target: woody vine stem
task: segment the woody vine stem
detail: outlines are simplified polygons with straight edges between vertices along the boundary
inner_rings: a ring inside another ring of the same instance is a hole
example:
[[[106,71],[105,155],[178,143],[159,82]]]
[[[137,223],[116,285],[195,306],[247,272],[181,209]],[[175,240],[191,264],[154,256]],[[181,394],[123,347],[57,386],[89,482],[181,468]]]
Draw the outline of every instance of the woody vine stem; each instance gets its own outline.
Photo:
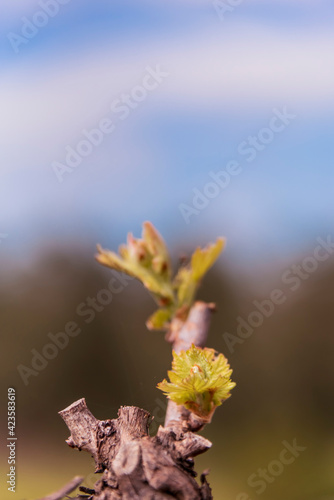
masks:
[[[79,488],[84,494],[77,497],[91,500],[134,499],[160,500],[174,498],[185,500],[207,500],[213,498],[204,472],[201,476],[201,485],[195,480],[194,457],[204,452],[212,446],[211,442],[196,433],[211,421],[216,408],[229,398],[235,383],[230,380],[232,372],[226,358],[212,349],[205,347],[214,304],[195,301],[196,292],[204,275],[217,259],[224,246],[222,238],[203,249],[197,248],[188,263],[183,263],[173,278],[169,254],[163,239],[151,223],[147,222],[143,225],[142,239],[136,239],[129,233],[127,243],[119,248],[119,254],[98,247],[97,261],[106,266],[128,274],[140,280],[153,296],[159,308],[147,319],[148,330],[164,330],[166,340],[172,344],[173,352],[172,370],[168,372],[169,381],[164,380],[156,386],[169,398],[164,427],[160,426],[156,436],[149,436],[148,431],[151,416],[145,410],[130,406],[120,407],[118,418],[99,421],[91,414],[84,399],[75,402],[59,413],[72,433],[66,442],[71,447],[89,452],[95,460],[95,472],[103,474],[92,489],[83,486]],[[44,500],[61,500],[81,482],[82,478],[74,478],[70,483],[57,492],[44,498]]]

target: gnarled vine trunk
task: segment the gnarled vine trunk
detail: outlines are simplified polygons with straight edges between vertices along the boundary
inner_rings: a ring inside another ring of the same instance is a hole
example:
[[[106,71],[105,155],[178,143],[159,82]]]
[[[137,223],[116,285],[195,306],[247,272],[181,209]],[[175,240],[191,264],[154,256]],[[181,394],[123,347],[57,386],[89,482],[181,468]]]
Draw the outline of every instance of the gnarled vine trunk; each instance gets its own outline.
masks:
[[[148,431],[150,416],[148,412],[137,407],[127,406],[120,408],[117,419],[100,421],[95,418],[86,406],[85,400],[81,398],[60,413],[72,434],[67,442],[71,447],[89,452],[95,460],[95,472],[103,472],[102,478],[97,481],[91,498],[95,500],[112,500],[116,499],[133,500],[139,499],[156,500],[175,498],[182,500],[211,499],[211,492],[204,475],[201,479],[202,483],[200,487],[195,478],[193,457],[205,451],[212,446],[209,440],[190,431],[184,430],[179,426],[160,427],[155,437],[148,436]]]
[[[118,412],[118,418],[101,421],[95,418],[87,407],[85,399],[80,399],[59,413],[70,430],[71,435],[66,441],[69,446],[89,452],[95,460],[95,472],[103,472],[101,478],[97,481],[93,490],[84,487],[80,489],[87,494],[79,497],[91,500],[135,500],[139,499],[150,500],[161,500],[175,498],[181,500],[212,500],[211,490],[206,480],[206,472],[201,475],[199,484],[195,479],[194,462],[193,458],[209,449],[212,445],[210,441],[195,433],[207,423],[182,407],[169,400],[164,428],[160,426],[155,437],[148,435],[150,415],[146,410],[131,406],[121,407]],[[193,343],[198,346],[205,346],[213,305],[197,301],[192,308],[185,323],[174,319],[166,339],[173,344],[173,349],[177,352],[188,349]],[[44,499],[59,500],[64,497],[55,495]],[[58,494],[63,494],[64,488]]]

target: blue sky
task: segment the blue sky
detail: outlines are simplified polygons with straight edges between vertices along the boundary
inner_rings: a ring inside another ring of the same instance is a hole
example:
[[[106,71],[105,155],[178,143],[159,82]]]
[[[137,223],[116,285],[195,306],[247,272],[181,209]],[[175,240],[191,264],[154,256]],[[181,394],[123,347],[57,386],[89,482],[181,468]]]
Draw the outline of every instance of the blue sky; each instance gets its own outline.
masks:
[[[181,240],[202,243],[221,234],[228,236],[230,260],[246,266],[255,260],[277,261],[313,245],[316,238],[332,232],[334,211],[334,171],[331,161],[334,96],[333,29],[334,6],[330,1],[246,0],[220,20],[211,1],[80,1],[59,5],[59,12],[26,43],[20,45],[16,54],[8,38],[9,33],[21,34],[25,19],[32,21],[44,3],[27,0],[15,3],[4,0],[0,29],[2,38],[1,69],[2,128],[0,138],[2,152],[0,233],[8,234],[0,249],[4,255],[33,256],[40,248],[82,241],[90,247],[97,239],[106,246],[120,243],[129,229],[138,235],[143,220],[151,219],[178,249]],[[168,75],[122,122],[117,120],[115,130],[59,184],[52,167],[55,161],[64,162],[66,147],[76,148],[84,129],[92,130],[104,118],[117,118],[110,110],[111,103],[141,84],[148,68],[161,67]],[[229,160],[239,160],[243,171],[203,209],[186,224],[180,212],[180,204],[191,204],[194,188],[202,191],[210,180],[209,172],[224,169]],[[238,152],[238,145],[268,126],[274,110],[285,107],[296,116],[249,164]]]

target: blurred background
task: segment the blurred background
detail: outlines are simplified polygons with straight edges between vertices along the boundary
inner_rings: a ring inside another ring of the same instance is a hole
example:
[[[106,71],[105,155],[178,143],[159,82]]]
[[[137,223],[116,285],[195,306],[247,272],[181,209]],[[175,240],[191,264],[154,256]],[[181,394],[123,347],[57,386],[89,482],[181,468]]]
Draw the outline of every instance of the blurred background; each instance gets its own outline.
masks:
[[[1,20],[1,130],[0,239],[1,269],[0,296],[2,355],[0,363],[3,409],[0,419],[6,437],[6,388],[17,389],[17,500],[33,500],[57,489],[77,474],[84,475],[87,487],[94,485],[92,458],[71,450],[64,442],[69,433],[57,412],[82,396],[97,419],[115,418],[120,405],[138,405],[153,413],[152,434],[163,421],[166,404],[164,396],[155,387],[170,367],[171,353],[160,332],[147,332],[144,322],[156,306],[136,281],[127,281],[107,304],[103,292],[113,275],[94,261],[96,243],[115,250],[129,231],[139,237],[143,220],[151,220],[168,242],[173,261],[221,235],[227,238],[226,249],[203,283],[199,297],[218,304],[207,344],[228,356],[237,386],[230,400],[217,410],[212,423],[201,432],[215,443],[211,450],[195,461],[198,472],[209,467],[214,499],[239,500],[334,500],[334,376],[333,367],[334,329],[334,258],[333,254],[334,172],[331,159],[334,97],[333,38],[334,5],[330,0],[154,1],[3,0]],[[77,322],[80,332],[44,369],[23,381],[18,366],[31,368],[32,348],[41,353],[51,334],[62,332],[68,321]],[[255,300],[263,304],[277,288],[285,299],[242,338],[237,331],[240,320],[254,322]],[[285,445],[294,442],[305,449],[277,475],[274,465]],[[4,438],[0,450],[2,468],[1,499],[14,498],[6,489],[7,452]],[[274,470],[259,487],[259,469]],[[96,310],[85,316],[90,299],[96,299]],[[108,132],[95,132],[102,124],[109,126]]]

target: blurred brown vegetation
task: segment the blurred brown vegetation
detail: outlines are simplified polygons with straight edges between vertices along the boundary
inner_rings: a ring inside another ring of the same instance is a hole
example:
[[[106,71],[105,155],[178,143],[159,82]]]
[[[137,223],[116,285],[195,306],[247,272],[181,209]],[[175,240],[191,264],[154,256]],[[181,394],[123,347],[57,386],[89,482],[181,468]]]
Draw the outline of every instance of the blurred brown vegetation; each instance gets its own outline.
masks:
[[[156,416],[152,431],[163,421],[164,396],[154,386],[165,377],[171,361],[170,345],[165,344],[162,333],[146,331],[145,321],[155,307],[152,300],[139,283],[131,281],[89,324],[75,313],[78,305],[107,286],[111,276],[109,271],[101,268],[91,257],[50,252],[29,268],[4,277],[0,292],[2,352],[1,373],[2,395],[10,385],[16,388],[18,405],[18,499],[36,498],[51,491],[75,474],[87,473],[92,468],[91,459],[68,449],[64,441],[68,433],[57,412],[79,398],[85,397],[92,412],[99,418],[114,418],[120,405],[139,405]],[[247,278],[235,280],[222,257],[222,267],[216,266],[210,271],[201,288],[199,298],[217,303],[218,309],[214,316],[208,344],[227,356],[234,371],[233,378],[237,383],[231,399],[218,409],[211,425],[206,427],[202,433],[214,442],[212,450],[197,460],[197,471],[210,466],[210,476],[215,498],[237,499],[240,492],[246,492],[251,500],[259,496],[247,483],[247,478],[279,455],[283,440],[292,441],[295,437],[298,443],[308,449],[267,488],[260,498],[275,500],[329,500],[334,498],[334,375],[333,364],[334,342],[334,261],[324,263],[294,292],[287,293],[287,299],[244,343],[235,345],[235,353],[229,353],[223,337],[224,332],[236,333],[236,316],[246,317],[254,309],[253,300],[266,298],[273,288],[281,288],[281,269],[259,274],[257,279],[269,293],[258,296],[255,284]],[[40,351],[49,340],[46,334],[61,332],[68,321],[76,321],[82,330],[79,336],[70,339],[68,346],[25,386],[16,370],[19,364],[30,365],[32,348]]]

